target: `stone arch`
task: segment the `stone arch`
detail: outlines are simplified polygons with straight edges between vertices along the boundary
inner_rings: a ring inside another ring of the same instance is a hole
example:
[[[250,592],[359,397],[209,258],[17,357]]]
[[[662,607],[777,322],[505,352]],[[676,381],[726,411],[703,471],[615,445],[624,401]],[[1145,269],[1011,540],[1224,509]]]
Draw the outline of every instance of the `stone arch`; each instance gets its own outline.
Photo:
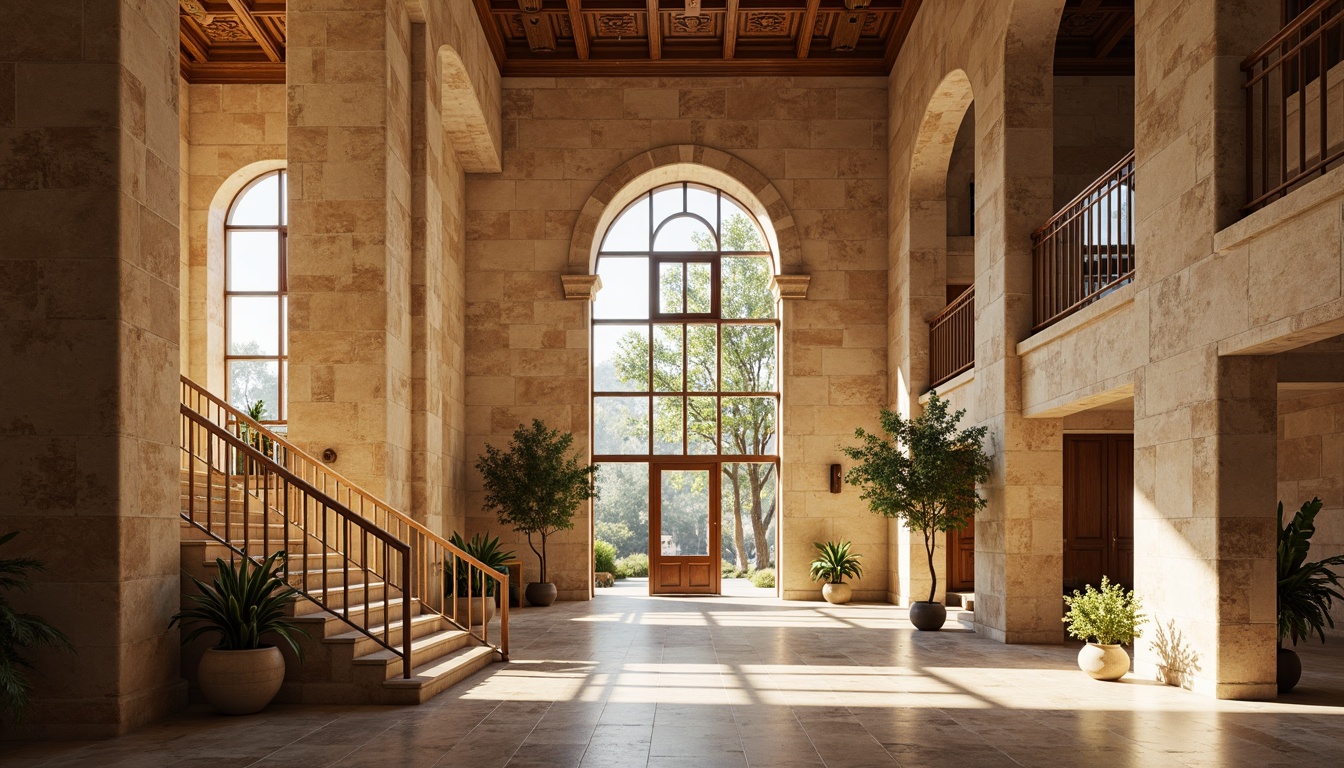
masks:
[[[188,375],[211,391],[221,393],[225,391],[224,352],[225,337],[224,318],[225,245],[224,224],[232,203],[242,189],[259,176],[288,167],[285,159],[267,159],[250,163],[234,171],[216,190],[209,205],[206,224],[206,257],[204,265],[195,264],[191,266],[189,291],[185,301],[189,334],[181,343],[190,348]]]
[[[736,198],[765,225],[766,235],[777,258],[777,268],[781,274],[800,271],[802,264],[801,242],[790,210],[775,186],[760,172],[742,160],[722,151],[697,145],[670,145],[640,153],[619,166],[600,182],[583,207],[574,228],[568,262],[570,271],[576,274],[593,274],[600,235],[622,210],[642,192],[661,184],[676,181],[694,181],[717,187]]]
[[[501,99],[498,77],[491,83],[475,81],[458,51],[450,45],[442,45],[438,51],[441,84],[440,93],[440,107],[444,131],[465,171],[471,173],[496,173],[502,170],[502,130],[500,120],[491,120],[489,115],[499,115]]]

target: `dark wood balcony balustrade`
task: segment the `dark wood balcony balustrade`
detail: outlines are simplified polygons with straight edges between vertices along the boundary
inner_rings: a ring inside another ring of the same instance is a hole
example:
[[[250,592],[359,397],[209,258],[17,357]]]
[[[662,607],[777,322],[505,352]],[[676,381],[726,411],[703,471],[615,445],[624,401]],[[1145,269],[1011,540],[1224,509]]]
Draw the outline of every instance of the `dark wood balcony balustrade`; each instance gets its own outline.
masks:
[[[1300,11],[1283,25],[1282,30],[1246,58],[1241,66],[1245,74],[1247,197],[1244,213],[1254,212],[1344,162],[1344,123],[1338,114],[1344,97],[1344,71],[1339,67],[1344,49],[1344,3],[1339,0],[1318,0],[1301,9],[1305,2],[1293,3]],[[1296,8],[1286,8],[1290,16]]]
[[[974,366],[975,320],[974,286],[968,288],[945,308],[930,320],[930,370],[931,386],[935,388]]]
[[[1132,281],[1134,274],[1134,227],[1133,196],[1135,185],[1135,157],[1132,151],[1064,207],[1033,235],[1034,263],[1034,333],[1079,310],[1119,287]]]

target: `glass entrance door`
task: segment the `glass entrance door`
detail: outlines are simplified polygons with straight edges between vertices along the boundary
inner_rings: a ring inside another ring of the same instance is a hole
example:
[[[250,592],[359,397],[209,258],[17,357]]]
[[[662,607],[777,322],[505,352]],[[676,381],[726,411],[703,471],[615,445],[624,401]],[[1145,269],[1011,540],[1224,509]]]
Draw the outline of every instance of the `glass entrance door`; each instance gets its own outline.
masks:
[[[650,553],[650,594],[718,594],[720,590],[720,508],[719,467],[713,463],[656,463],[651,466]]]

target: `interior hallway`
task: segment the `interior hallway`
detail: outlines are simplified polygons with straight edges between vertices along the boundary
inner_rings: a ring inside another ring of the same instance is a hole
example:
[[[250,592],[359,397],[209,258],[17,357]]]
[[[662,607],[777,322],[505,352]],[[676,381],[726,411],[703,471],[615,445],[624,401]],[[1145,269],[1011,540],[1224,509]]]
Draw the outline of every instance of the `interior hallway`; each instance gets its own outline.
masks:
[[[493,666],[420,707],[273,706],[255,717],[221,717],[201,706],[125,737],[97,743],[0,746],[0,763],[7,766],[250,766],[646,766],[772,766],[1039,766],[1299,766],[1336,765],[1344,727],[1344,658],[1318,644],[1299,647],[1306,671],[1298,690],[1278,703],[1220,701],[1149,681],[1093,682],[1075,667],[1076,646],[1003,645],[959,629],[917,634],[898,607],[872,604],[839,606],[743,596],[653,599],[641,594],[645,583],[631,580],[598,593],[597,599],[513,612],[513,663]]]

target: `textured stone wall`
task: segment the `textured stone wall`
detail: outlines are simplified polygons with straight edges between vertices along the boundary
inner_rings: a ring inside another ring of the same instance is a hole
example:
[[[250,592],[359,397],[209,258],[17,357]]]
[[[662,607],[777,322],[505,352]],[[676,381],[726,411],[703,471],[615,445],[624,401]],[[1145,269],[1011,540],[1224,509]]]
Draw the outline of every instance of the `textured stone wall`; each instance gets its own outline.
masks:
[[[468,457],[473,458],[488,444],[503,445],[515,427],[536,417],[574,433],[580,450],[587,452],[589,425],[587,305],[562,299],[558,276],[567,271],[571,238],[580,210],[602,181],[625,161],[650,149],[683,143],[720,150],[773,182],[793,216],[801,241],[802,271],[813,276],[808,300],[787,305],[785,320],[783,522],[784,595],[815,597],[818,588],[805,578],[812,541],[844,536],[865,555],[866,577],[856,588],[867,599],[886,594],[885,522],[868,513],[851,489],[836,497],[827,493],[827,465],[841,460],[836,446],[859,425],[872,426],[885,396],[884,310],[886,89],[883,79],[731,79],[506,79],[504,85],[504,171],[468,177],[467,368]],[[573,530],[550,544],[551,576],[566,598],[587,599],[591,520],[586,510]],[[480,514],[479,478],[472,473],[468,504],[470,529],[504,533],[493,516]]]
[[[1057,76],[1053,78],[1054,94],[1054,205],[1058,210],[1134,148],[1134,78],[1119,76]]]
[[[5,351],[0,380],[0,485],[10,491],[0,515],[0,530],[21,532],[5,549],[5,557],[30,556],[46,563],[30,592],[8,594],[17,609],[40,614],[67,634],[78,651],[72,656],[40,648],[31,654],[34,709],[20,727],[23,734],[60,739],[98,738],[120,733],[160,717],[186,701],[178,670],[178,632],[167,625],[178,603],[177,399],[180,260],[178,18],[174,4],[59,0],[21,0],[0,5],[0,168],[0,243],[0,345]]]
[[[1304,503],[1318,496],[1325,504],[1316,519],[1316,528],[1308,560],[1318,560],[1344,553],[1344,388],[1336,388],[1317,393],[1281,392],[1278,405],[1277,431],[1278,499],[1284,506],[1286,520]],[[1333,635],[1344,634],[1344,605],[1336,601],[1332,614],[1336,624]]]

